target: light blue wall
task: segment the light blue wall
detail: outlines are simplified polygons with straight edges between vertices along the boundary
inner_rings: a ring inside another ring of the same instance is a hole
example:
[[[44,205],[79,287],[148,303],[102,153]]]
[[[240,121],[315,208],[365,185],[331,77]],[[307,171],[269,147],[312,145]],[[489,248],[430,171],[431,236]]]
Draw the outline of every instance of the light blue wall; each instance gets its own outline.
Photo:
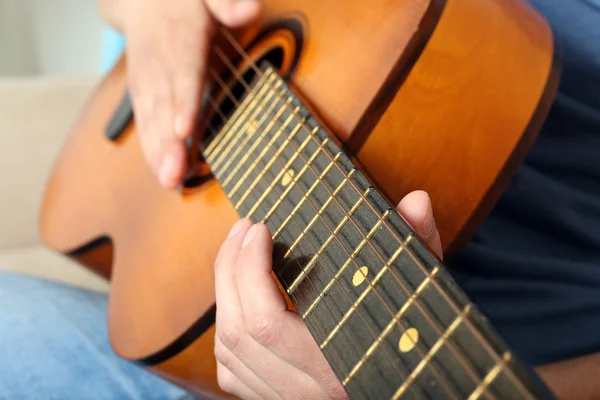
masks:
[[[124,50],[125,44],[125,40],[123,36],[117,32],[109,28],[104,28],[103,35],[101,62],[101,73],[107,73],[118,59]]]

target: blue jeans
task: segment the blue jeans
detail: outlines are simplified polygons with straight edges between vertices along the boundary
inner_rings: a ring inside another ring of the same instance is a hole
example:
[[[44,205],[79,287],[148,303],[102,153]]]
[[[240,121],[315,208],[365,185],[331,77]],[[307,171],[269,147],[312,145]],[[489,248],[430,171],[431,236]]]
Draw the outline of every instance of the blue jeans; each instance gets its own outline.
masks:
[[[0,271],[0,399],[61,399],[157,399],[164,400],[186,398],[186,393],[180,389],[130,363],[123,360],[114,354],[109,344],[106,326],[107,312],[107,295],[75,288],[61,284]]]

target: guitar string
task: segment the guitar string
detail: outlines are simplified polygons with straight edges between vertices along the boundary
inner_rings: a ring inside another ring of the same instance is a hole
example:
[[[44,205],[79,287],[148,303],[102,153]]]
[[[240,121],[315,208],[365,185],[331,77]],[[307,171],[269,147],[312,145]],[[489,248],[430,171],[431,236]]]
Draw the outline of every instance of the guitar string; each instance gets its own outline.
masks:
[[[478,382],[479,378],[475,375],[464,358],[456,349],[453,343],[446,341],[445,342],[449,345],[450,349],[455,355],[461,363],[466,372],[470,375],[474,382]],[[327,190],[335,201],[340,205],[340,207],[348,217],[350,222],[353,223],[366,242],[372,249],[376,255],[386,265],[387,263],[384,259],[360,230],[356,223],[344,209],[336,198],[332,194],[330,190],[324,185]],[[439,336],[442,337],[444,332],[441,331],[438,325],[431,320],[431,318],[418,301],[414,301],[415,305],[429,323],[436,331]],[[228,66],[232,73],[236,75],[240,82],[248,91],[250,89],[230,62],[221,51],[217,48],[217,52],[221,58]],[[395,317],[395,313],[391,311],[387,303],[378,292],[367,276],[363,274],[365,279],[373,289],[374,293],[376,294],[387,309],[388,312],[392,317],[397,326],[400,322]],[[351,257],[348,251],[339,240],[325,220],[325,223],[334,238],[338,241],[353,263],[357,267],[356,261]],[[402,282],[396,275],[394,271],[390,267],[390,271],[402,288],[410,298],[411,295],[410,290],[407,289]],[[362,194],[360,190],[356,189],[351,180],[347,181],[352,184],[357,192],[362,198],[363,200],[367,200]],[[347,177],[345,173],[340,169],[336,162],[332,163],[340,170],[343,176]],[[371,208],[378,217],[378,212],[374,210],[368,201],[365,201]],[[332,161],[334,161],[328,153],[324,151],[327,157]],[[309,164],[308,166],[316,176],[317,174]],[[427,273],[426,275],[432,280],[434,280]],[[314,206],[309,200],[309,204],[314,208]],[[402,242],[397,243],[402,247]],[[460,314],[459,314],[454,318],[459,318]],[[408,248],[404,246],[404,251]],[[300,156],[306,160],[300,153]],[[293,142],[291,142],[293,146],[295,146]]]
[[[468,318],[465,318],[465,323],[467,327],[474,335],[483,346],[487,352],[495,361],[498,366],[505,367],[504,363],[501,357],[492,349],[490,344],[474,326]],[[239,55],[248,61],[248,65],[256,72],[258,76],[263,75],[261,71],[231,34],[225,29],[221,27],[220,31],[227,39],[235,49]],[[516,385],[522,393],[532,399],[530,392],[524,387],[523,383],[519,380],[511,369],[507,367],[508,376]],[[448,295],[433,278],[432,282],[442,296],[459,316],[461,312],[455,303],[450,299]],[[429,275],[424,267],[421,263],[414,255],[410,249],[406,248],[407,252],[411,257],[416,265],[428,276]],[[401,241],[394,230],[392,230],[387,222],[384,220],[382,221],[401,244]],[[369,202],[365,202],[375,213],[377,213]],[[336,168],[343,174],[341,168],[336,164]],[[361,192],[357,190],[360,196],[364,198]],[[356,188],[354,183],[348,181]],[[398,279],[395,273],[394,276]],[[240,81],[241,84],[245,83]],[[331,156],[327,156],[331,159]]]
[[[341,350],[334,346],[333,348],[336,353],[338,353],[338,360],[344,360],[344,357],[339,357]],[[319,293],[311,279],[309,277],[308,282],[313,288],[316,293]],[[323,302],[327,306],[327,310],[332,317],[333,314],[327,302]],[[296,257],[292,260],[294,260],[300,269],[302,269],[302,266]],[[288,285],[284,277],[279,274],[278,275],[285,285]],[[290,293],[298,305],[300,304],[294,293]],[[308,321],[312,327],[314,331],[319,331],[314,328],[315,324],[313,321]],[[209,128],[212,134],[218,134],[210,126]],[[326,337],[327,333],[321,329],[321,333],[323,337]],[[343,332],[343,333],[351,343],[352,342],[348,336],[347,332]],[[354,366],[346,363],[345,364],[349,370]],[[398,370],[399,374],[403,376],[402,372]],[[215,108],[214,104],[212,108]],[[343,380],[343,377],[339,378]],[[222,112],[219,113],[222,115]],[[234,101],[232,97],[232,101]],[[396,369],[398,368],[396,365]],[[218,108],[218,106],[215,107]],[[391,358],[390,361],[391,364]]]
[[[393,362],[393,357],[385,346],[383,346],[384,355],[385,355],[392,366],[404,380],[410,372],[410,368],[407,368],[408,372],[406,374],[402,372],[397,364]],[[357,312],[364,324],[372,335],[373,339],[377,339],[378,335],[373,330],[366,320],[363,312],[357,309]],[[434,372],[437,375],[440,382],[444,387],[446,391],[452,398],[456,399],[455,395],[449,388],[443,378],[436,369]],[[330,275],[337,281],[335,274],[331,269],[329,264],[317,253],[317,255],[322,261]],[[310,277],[306,274],[306,278],[322,300],[322,294],[316,288]],[[350,303],[352,303],[350,297],[341,283],[339,286]],[[318,246],[317,246],[308,234],[306,237],[316,252]],[[333,315],[328,303],[324,301],[324,305],[328,308],[328,311],[334,321],[338,321]],[[295,215],[291,215],[298,227],[302,230],[302,228]],[[363,353],[359,354],[359,356],[364,355],[367,350],[361,342],[360,344],[363,349]],[[297,258],[291,258],[297,263],[301,270],[304,268],[298,262]],[[282,275],[278,273],[278,275],[289,288],[289,285],[284,280]],[[416,346],[419,352],[423,355],[423,351],[420,348],[420,346]],[[402,330],[405,331],[406,329],[402,323],[400,323]],[[265,211],[266,204],[259,205]],[[346,331],[342,329],[343,334],[348,337]],[[355,365],[349,365],[350,372]],[[300,186],[296,186],[299,190],[304,191]],[[420,389],[411,386],[411,390]],[[296,180],[295,179],[289,184],[295,184]],[[319,148],[318,151],[325,150],[324,148]],[[231,101],[236,102],[238,101],[232,98]],[[434,365],[430,365],[430,368],[434,369]],[[306,140],[311,139],[310,134]],[[310,205],[317,211],[313,204]],[[281,163],[282,160],[276,159]],[[341,314],[344,311],[339,310]],[[346,377],[342,377],[340,379],[342,380]],[[327,333],[322,336],[326,337]],[[311,203],[309,199],[307,203]],[[345,249],[341,243],[339,244]],[[317,181],[320,178],[316,177]],[[294,295],[294,292],[290,293]],[[306,196],[307,200],[308,196]]]

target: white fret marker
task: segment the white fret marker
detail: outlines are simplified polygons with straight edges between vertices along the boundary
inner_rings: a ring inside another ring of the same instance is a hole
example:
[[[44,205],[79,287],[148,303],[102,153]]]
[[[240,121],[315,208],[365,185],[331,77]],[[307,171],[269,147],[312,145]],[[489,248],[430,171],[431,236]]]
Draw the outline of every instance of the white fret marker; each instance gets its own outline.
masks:
[[[419,331],[415,328],[408,328],[402,335],[399,341],[399,349],[401,353],[406,353],[412,350],[416,345],[418,341],[419,337]]]
[[[355,273],[352,280],[353,285],[356,287],[360,286],[365,280],[368,273],[369,272],[368,267],[364,266],[355,272]]]
[[[288,169],[282,177],[281,179],[281,183],[284,187],[289,185],[293,179],[295,173],[293,169]]]

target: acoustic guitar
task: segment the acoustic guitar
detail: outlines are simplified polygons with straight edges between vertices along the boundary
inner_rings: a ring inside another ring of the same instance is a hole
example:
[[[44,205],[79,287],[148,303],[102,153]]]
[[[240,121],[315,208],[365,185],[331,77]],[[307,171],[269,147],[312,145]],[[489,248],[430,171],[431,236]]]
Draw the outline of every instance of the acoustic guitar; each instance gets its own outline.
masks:
[[[229,397],[218,388],[213,350],[215,303],[213,264],[215,255],[233,223],[241,216],[267,224],[275,242],[273,274],[292,307],[300,315],[351,398],[412,399],[536,399],[553,397],[543,382],[509,348],[475,304],[464,294],[440,259],[434,255],[393,208],[406,193],[419,188],[430,193],[447,260],[469,240],[515,172],[544,121],[556,91],[559,73],[554,36],[548,24],[523,0],[396,0],[392,1],[264,0],[262,15],[256,23],[238,30],[219,29],[211,50],[208,86],[196,133],[189,143],[189,172],[178,191],[162,190],[143,158],[126,85],[126,58],[122,58],[90,96],[60,153],[47,186],[41,218],[41,234],[46,244],[111,280],[108,325],[111,343],[117,354],[202,397]]]

